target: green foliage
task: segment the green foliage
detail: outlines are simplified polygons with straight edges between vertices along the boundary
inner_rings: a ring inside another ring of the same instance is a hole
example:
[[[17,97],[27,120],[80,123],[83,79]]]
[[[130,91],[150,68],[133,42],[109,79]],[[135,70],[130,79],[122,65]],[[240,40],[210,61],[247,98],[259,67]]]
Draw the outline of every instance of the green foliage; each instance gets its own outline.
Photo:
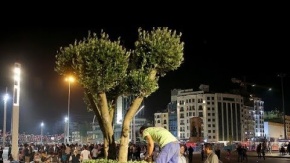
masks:
[[[74,75],[85,90],[85,101],[89,110],[94,109],[100,124],[108,122],[99,120],[104,115],[108,115],[107,110],[95,108],[98,107],[116,109],[114,106],[116,98],[121,95],[132,95],[142,97],[137,100],[141,100],[148,96],[158,89],[158,78],[165,76],[167,72],[177,69],[183,61],[183,52],[184,44],[181,40],[181,35],[167,28],[154,28],[150,31],[146,31],[139,28],[138,33],[138,39],[135,43],[135,50],[127,50],[121,43],[120,38],[116,41],[111,41],[106,33],[102,32],[98,35],[94,33],[80,41],[75,41],[75,43],[60,49],[57,53],[55,71],[61,75]],[[97,160],[100,162],[110,162],[110,160]],[[101,130],[106,133],[107,128]],[[96,98],[101,96],[102,100]],[[137,107],[133,108],[136,112]]]
[[[149,75],[143,71],[133,70],[129,73],[127,80],[127,85],[131,86],[129,87],[128,88],[130,93],[129,94],[136,96],[146,97],[158,89],[158,81],[157,79],[155,80],[150,79]]]
[[[126,76],[130,52],[127,52],[125,48],[120,45],[120,38],[116,41],[111,41],[106,33],[102,32],[99,37],[95,33],[92,35],[89,33],[88,37],[79,42],[75,41],[74,45],[70,45],[67,47],[60,49],[56,56],[56,66],[55,70],[62,75],[74,73],[77,77],[79,82],[86,88],[94,93],[107,92],[116,87]]]
[[[121,163],[116,160],[112,160],[102,159],[99,159],[95,160],[90,160],[82,162],[84,163]],[[125,163],[149,163],[146,161],[129,161],[127,162],[122,162]]]
[[[138,40],[135,43],[135,49],[131,56],[130,69],[127,80],[127,85],[130,85],[128,92],[136,96],[147,97],[158,89],[158,82],[159,76],[165,76],[166,72],[174,70],[179,67],[183,60],[183,50],[184,44],[181,40],[181,34],[177,35],[176,31],[172,31],[167,28],[155,28],[151,31],[146,31],[139,28],[138,32],[139,34]],[[150,76],[153,74],[154,77]]]
[[[137,96],[146,97],[158,89],[158,82],[159,76],[164,76],[169,71],[177,69],[183,61],[183,52],[184,44],[181,40],[181,35],[167,28],[154,28],[150,31],[146,31],[139,28],[138,33],[138,39],[135,43],[135,49],[132,51],[127,51],[120,43],[120,39],[113,41],[110,40],[108,34],[101,32],[99,36],[95,33],[91,34],[89,33],[87,38],[69,45],[68,47],[60,48],[56,56],[56,65],[55,69],[60,75],[74,74],[78,79],[78,81],[94,95],[101,92],[105,92],[109,101],[115,100],[119,95],[126,94]],[[85,97],[86,104],[90,110],[90,104]],[[130,66],[128,70],[129,63]],[[96,100],[96,95],[94,99]]]
[[[181,34],[177,34],[176,31],[169,30],[168,28],[154,28],[150,31],[146,31],[139,28],[138,33],[139,31],[139,37],[135,44],[136,48],[134,52],[134,58],[137,63],[136,65],[142,69],[149,70],[156,69],[158,74],[163,76],[169,71],[175,70],[179,67],[183,60],[183,54],[184,44],[181,40]]]

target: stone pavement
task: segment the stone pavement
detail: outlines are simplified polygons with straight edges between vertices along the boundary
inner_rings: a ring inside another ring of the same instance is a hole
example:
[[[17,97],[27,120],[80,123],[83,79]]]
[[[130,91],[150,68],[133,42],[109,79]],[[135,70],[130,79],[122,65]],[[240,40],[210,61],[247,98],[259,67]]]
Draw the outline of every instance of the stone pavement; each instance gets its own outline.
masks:
[[[234,151],[232,151],[230,158],[231,159],[227,159],[225,151],[221,151],[221,158],[220,160],[224,163],[232,163],[237,162],[237,157],[238,159],[237,153]],[[289,154],[285,155],[279,155],[281,154],[277,151],[273,151],[272,153],[266,153],[265,157],[268,158],[289,158],[290,160],[290,156]],[[201,160],[201,156],[200,152],[194,152],[193,155],[193,159],[192,163],[202,163],[205,162]],[[257,158],[257,153],[254,151],[247,152],[247,153],[249,160],[253,160],[256,156]]]
[[[266,152],[265,157],[270,157],[285,158],[290,158],[290,155],[289,154],[283,155],[279,154],[281,153],[277,151],[273,151],[272,153],[267,153]],[[247,152],[249,158],[250,157],[257,157],[257,153],[254,151],[249,151],[251,152]]]

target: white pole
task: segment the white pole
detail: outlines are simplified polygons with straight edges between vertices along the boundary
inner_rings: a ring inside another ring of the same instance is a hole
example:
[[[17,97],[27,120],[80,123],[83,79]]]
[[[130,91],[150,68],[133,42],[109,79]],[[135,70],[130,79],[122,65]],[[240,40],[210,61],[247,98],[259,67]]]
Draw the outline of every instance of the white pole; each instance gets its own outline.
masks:
[[[43,129],[44,123],[42,121],[41,126],[41,144],[43,144]]]
[[[68,143],[67,142],[67,122],[68,118],[66,116],[65,118],[64,131],[64,144]]]
[[[18,144],[19,124],[19,108],[20,90],[20,80],[21,66],[19,63],[15,63],[14,74],[14,82],[13,101],[13,105],[12,124],[12,144],[11,153],[14,160],[17,161],[19,160],[18,155],[19,151]]]
[[[67,128],[67,143],[69,143],[69,138],[70,134],[69,134],[70,120],[70,82],[69,80],[69,85],[68,100],[68,113]]]
[[[7,86],[6,89],[6,94],[4,96],[4,116],[3,120],[4,118],[3,125],[3,148],[5,148],[6,136],[6,115],[7,103],[8,97],[7,90]]]
[[[69,139],[70,135],[69,133],[70,121],[70,91],[71,83],[74,82],[75,79],[71,76],[70,76],[66,78],[66,82],[67,80],[69,84],[68,97],[68,115],[67,119],[68,117],[67,122],[67,136],[66,134],[67,139],[67,143],[69,143]]]

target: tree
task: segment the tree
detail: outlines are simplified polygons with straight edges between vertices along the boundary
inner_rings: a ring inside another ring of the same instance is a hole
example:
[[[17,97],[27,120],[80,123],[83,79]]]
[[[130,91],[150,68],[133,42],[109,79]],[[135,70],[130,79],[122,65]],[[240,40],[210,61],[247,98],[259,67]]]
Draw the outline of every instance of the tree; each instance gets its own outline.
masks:
[[[154,28],[150,31],[143,30],[139,28],[138,33],[138,37],[133,50],[128,50],[120,44],[120,38],[116,41],[111,41],[106,33],[102,32],[98,35],[94,33],[81,41],[75,41],[75,43],[59,50],[56,56],[56,65],[55,70],[61,75],[73,74],[84,89],[85,95],[85,101],[89,110],[94,111],[103,134],[104,138],[104,143],[105,157],[109,159],[116,159],[116,150],[113,131],[114,114],[116,99],[122,95],[130,95],[134,97],[132,103],[125,116],[123,121],[120,148],[120,153],[118,157],[120,162],[126,162],[128,150],[130,123],[140,106],[143,99],[158,89],[158,78],[165,76],[167,72],[177,69],[181,64],[183,60],[183,52],[184,44],[181,40],[181,35],[167,28]]]

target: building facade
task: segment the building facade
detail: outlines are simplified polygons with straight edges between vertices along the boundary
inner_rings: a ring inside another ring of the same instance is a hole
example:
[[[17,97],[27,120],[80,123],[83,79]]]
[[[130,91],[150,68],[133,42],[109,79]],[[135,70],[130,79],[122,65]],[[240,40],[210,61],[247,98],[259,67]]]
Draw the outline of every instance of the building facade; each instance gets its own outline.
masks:
[[[168,122],[169,120],[168,113],[155,113],[154,116],[154,126],[158,127],[162,127],[166,129],[169,129],[168,125],[169,126]]]
[[[193,135],[190,126],[190,119],[194,117],[200,117],[202,120],[200,137],[203,137],[204,141],[213,142],[243,141],[250,141],[255,139],[253,138],[260,138],[265,136],[264,129],[264,102],[259,98],[254,98],[252,97],[246,100],[250,101],[249,106],[244,106],[244,98],[240,95],[224,93],[209,93],[208,85],[206,88],[201,91],[194,91],[191,89],[180,90],[182,89],[175,89],[171,91],[171,101],[167,107],[168,120],[168,130],[180,140],[188,140]],[[162,116],[166,113],[155,113],[155,126],[166,126],[167,124],[164,124],[164,118],[167,116]]]
[[[243,98],[239,95],[216,93],[209,93],[202,91],[194,91],[191,89],[181,90],[175,89],[171,91],[171,101],[168,105],[169,129],[175,136],[181,140],[185,139],[189,139],[191,135],[190,127],[190,118],[195,117],[200,117],[203,121],[201,128],[202,128],[201,135],[206,141],[213,142],[227,141],[231,140],[236,141],[242,141],[241,113],[243,106]]]
[[[290,116],[286,115],[285,116],[286,129],[287,139],[290,139]]]
[[[271,122],[264,122],[265,132],[265,138],[270,141],[273,142],[278,142],[280,138],[281,139],[284,139],[284,128],[283,124],[279,123]]]
[[[177,123],[178,125],[177,118],[177,102],[175,101],[173,101],[169,103],[167,107],[168,107],[168,127],[170,132],[176,137],[178,137],[177,126],[178,126]]]

